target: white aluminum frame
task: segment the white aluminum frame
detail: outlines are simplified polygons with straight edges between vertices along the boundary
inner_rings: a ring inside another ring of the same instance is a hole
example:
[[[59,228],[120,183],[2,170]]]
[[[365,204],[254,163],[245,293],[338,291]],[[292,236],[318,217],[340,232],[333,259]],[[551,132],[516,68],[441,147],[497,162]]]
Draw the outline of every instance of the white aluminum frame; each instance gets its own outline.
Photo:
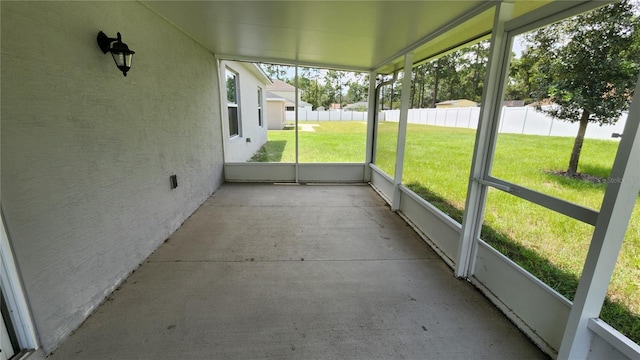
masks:
[[[462,224],[462,229],[455,273],[457,277],[466,278],[473,274],[473,262],[476,256],[474,247],[480,235],[489,184],[480,182],[485,179],[490,172],[503,96],[504,87],[508,70],[512,38],[508,37],[504,30],[505,24],[512,16],[514,4],[510,3],[500,3],[496,8],[492,33],[489,57],[484,81],[485,85],[483,89],[481,110],[472,159],[471,172]]]
[[[368,106],[367,121],[367,135],[365,149],[366,152],[365,157],[365,163],[369,165],[373,163],[374,159],[375,139],[375,135],[377,123],[377,116],[378,118],[377,110],[376,87],[376,79],[377,73],[373,72],[369,72]],[[370,166],[365,166],[365,181],[371,181],[371,170]]]
[[[1,225],[0,230],[0,279],[3,293],[7,302],[7,306],[11,314],[11,320],[21,349],[35,350],[40,347],[27,300],[25,296],[14,258],[12,249],[8,238],[3,216],[0,216]]]
[[[413,62],[413,53],[411,52],[405,54],[404,65],[404,72],[402,84],[401,103],[400,115],[398,128],[397,141],[397,146],[395,166],[394,177],[394,190],[391,208],[393,211],[397,211],[400,207],[401,196],[400,187],[402,180],[407,127],[408,121],[408,105],[411,85]]]
[[[623,136],[620,142],[611,173],[611,178],[622,180],[618,182],[611,182],[607,186],[577,291],[558,357],[560,359],[586,358],[590,349],[593,333],[588,326],[590,320],[599,316],[632,213],[640,191],[640,76],[637,81],[634,95]]]

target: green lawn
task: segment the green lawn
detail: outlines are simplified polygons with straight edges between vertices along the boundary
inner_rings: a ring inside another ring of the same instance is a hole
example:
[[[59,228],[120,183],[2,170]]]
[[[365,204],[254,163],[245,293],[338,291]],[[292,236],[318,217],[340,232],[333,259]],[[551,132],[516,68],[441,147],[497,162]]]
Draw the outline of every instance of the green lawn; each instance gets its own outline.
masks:
[[[354,121],[346,121],[342,122],[320,122],[318,126],[313,126],[314,131],[299,131],[299,162],[307,162],[329,163],[336,162],[357,162],[362,163],[366,160],[364,151],[366,140],[366,122]],[[295,133],[292,126],[285,130],[276,131],[272,130],[268,132],[268,143],[254,155],[252,161],[267,162],[295,162]]]
[[[593,230],[592,226],[585,224],[500,191],[491,189],[488,199],[482,238],[568,298],[573,299]],[[403,179],[405,185],[460,222],[465,201],[475,134],[473,130],[409,124],[408,128]],[[606,185],[552,175],[548,171],[565,169],[574,139],[570,138],[499,134],[492,173],[496,177],[587,207],[599,210]],[[637,202],[601,317],[636,342],[640,341],[640,203]],[[366,124],[362,122],[318,122],[314,132],[300,132],[300,162],[363,162]],[[618,144],[614,141],[586,139],[584,144],[578,172],[608,178]],[[291,130],[269,131],[269,141],[260,154],[256,154],[255,161],[294,162],[295,133]],[[379,124],[376,158],[376,165],[389,174],[393,174],[396,147],[397,123],[383,122]]]

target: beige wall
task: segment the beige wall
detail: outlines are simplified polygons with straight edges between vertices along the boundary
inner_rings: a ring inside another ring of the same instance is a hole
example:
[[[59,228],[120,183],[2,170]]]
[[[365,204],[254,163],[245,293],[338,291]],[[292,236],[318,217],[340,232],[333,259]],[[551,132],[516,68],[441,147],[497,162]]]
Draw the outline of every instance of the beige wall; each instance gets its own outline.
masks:
[[[50,352],[85,319],[106,296],[187,218],[221,183],[223,166],[217,64],[213,55],[138,2],[3,2],[1,6],[1,102],[1,183],[2,205],[9,234],[44,351]],[[132,69],[125,78],[109,56],[102,53],[95,42],[99,30],[113,37],[120,31],[124,40],[135,52]],[[179,187],[171,191],[169,184],[170,174],[177,174]]]
[[[266,117],[269,130],[282,130],[284,127],[285,115],[286,117],[285,108],[285,102],[281,101],[267,101],[267,108]]]

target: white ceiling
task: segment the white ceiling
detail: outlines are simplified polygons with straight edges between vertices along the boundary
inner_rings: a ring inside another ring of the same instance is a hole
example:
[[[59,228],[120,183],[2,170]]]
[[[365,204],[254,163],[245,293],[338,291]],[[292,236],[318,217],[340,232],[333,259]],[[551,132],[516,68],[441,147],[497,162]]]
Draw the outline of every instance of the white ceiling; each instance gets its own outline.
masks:
[[[415,51],[414,59],[418,61],[432,56],[488,34],[492,27],[494,2],[478,0],[369,1],[141,1],[149,8],[163,17],[221,58],[282,63],[359,70],[374,70],[388,72],[401,67],[400,55],[409,48]],[[525,15],[553,0],[515,0],[515,16]],[[560,0],[556,2],[571,3],[565,0]]]

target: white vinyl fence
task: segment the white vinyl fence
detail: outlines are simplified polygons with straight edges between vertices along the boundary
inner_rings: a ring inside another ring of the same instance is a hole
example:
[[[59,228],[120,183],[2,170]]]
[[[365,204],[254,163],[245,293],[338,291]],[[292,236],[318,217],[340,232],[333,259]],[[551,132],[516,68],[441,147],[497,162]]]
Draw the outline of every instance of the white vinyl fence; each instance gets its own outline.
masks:
[[[347,111],[299,111],[299,121],[367,121],[367,112]],[[286,121],[295,121],[295,111],[286,111]]]
[[[503,107],[501,117],[499,132],[504,133],[552,136],[575,137],[577,133],[579,124],[555,119],[530,107]],[[408,122],[418,124],[476,129],[478,123],[480,108],[423,109],[410,109],[408,115]],[[367,112],[337,111],[299,111],[299,121],[311,122],[316,121],[367,121]],[[595,124],[589,124],[585,137],[596,139],[612,139],[612,134],[622,134],[628,114],[624,113],[615,125],[607,125],[599,126]],[[383,110],[379,120],[397,122],[399,119],[399,110]],[[286,121],[294,121],[295,115],[293,111],[288,111]]]

